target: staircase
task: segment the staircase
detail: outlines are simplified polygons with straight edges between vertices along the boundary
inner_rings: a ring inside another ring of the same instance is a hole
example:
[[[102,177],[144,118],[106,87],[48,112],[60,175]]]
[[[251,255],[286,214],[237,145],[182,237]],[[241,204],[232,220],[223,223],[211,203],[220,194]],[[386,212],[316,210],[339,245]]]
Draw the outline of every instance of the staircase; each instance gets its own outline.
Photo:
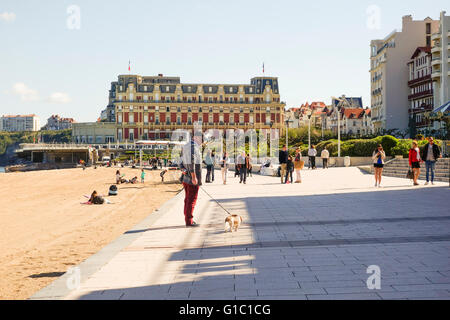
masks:
[[[409,164],[408,159],[395,159],[385,164],[383,172],[383,176],[405,178],[408,170]],[[444,159],[439,159],[436,163],[434,179],[435,181],[448,182],[450,181],[450,158],[442,158]],[[426,180],[426,168],[425,163],[422,163],[420,173],[419,180]]]

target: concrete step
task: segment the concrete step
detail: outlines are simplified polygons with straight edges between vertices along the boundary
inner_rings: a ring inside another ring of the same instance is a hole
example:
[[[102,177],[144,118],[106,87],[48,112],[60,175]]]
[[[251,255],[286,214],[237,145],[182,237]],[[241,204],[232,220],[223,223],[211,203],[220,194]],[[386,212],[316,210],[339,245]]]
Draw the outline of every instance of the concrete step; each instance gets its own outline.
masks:
[[[383,171],[383,176],[389,177],[406,178],[406,173],[402,174],[391,174],[387,173],[386,175]],[[449,182],[449,178],[447,177],[439,177],[435,176],[434,181],[447,182]],[[427,178],[424,176],[420,175],[419,178],[419,180],[424,180]]]

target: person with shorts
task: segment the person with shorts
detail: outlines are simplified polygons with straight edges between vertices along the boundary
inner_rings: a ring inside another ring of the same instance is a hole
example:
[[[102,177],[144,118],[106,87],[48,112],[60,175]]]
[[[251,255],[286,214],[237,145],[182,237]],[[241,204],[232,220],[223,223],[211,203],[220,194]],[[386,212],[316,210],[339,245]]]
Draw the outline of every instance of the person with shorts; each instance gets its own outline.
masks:
[[[413,172],[413,184],[414,186],[418,186],[419,184],[417,180],[418,180],[420,173],[420,163],[422,159],[421,160],[420,152],[417,141],[413,141],[412,143],[412,147],[409,151],[409,165]]]
[[[372,157],[374,165],[375,186],[376,187],[381,187],[382,172],[384,167],[384,160],[386,157],[386,155],[381,144],[377,145],[377,149],[373,152]]]

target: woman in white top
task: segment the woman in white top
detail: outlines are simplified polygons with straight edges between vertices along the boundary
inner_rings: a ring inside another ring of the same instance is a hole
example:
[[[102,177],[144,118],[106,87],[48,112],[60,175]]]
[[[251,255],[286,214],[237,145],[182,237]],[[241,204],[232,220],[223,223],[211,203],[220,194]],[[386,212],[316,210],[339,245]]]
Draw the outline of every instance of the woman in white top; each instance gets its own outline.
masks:
[[[374,165],[375,185],[375,187],[381,187],[381,183],[382,173],[384,165],[384,160],[386,157],[386,155],[381,144],[379,144],[376,150],[373,152],[372,157]]]
[[[228,156],[228,153],[226,152],[221,160],[221,167],[223,184],[225,185],[227,181],[228,168],[229,166],[230,160]]]

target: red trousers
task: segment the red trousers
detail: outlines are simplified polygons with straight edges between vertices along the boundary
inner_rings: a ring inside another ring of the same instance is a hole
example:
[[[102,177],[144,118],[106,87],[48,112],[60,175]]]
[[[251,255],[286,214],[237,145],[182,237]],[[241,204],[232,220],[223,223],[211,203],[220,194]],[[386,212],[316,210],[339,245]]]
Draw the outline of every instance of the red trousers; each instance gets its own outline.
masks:
[[[184,188],[185,192],[184,211],[185,221],[186,225],[191,225],[193,221],[193,213],[194,209],[197,199],[199,189],[199,185],[192,185],[185,183],[183,183]]]

